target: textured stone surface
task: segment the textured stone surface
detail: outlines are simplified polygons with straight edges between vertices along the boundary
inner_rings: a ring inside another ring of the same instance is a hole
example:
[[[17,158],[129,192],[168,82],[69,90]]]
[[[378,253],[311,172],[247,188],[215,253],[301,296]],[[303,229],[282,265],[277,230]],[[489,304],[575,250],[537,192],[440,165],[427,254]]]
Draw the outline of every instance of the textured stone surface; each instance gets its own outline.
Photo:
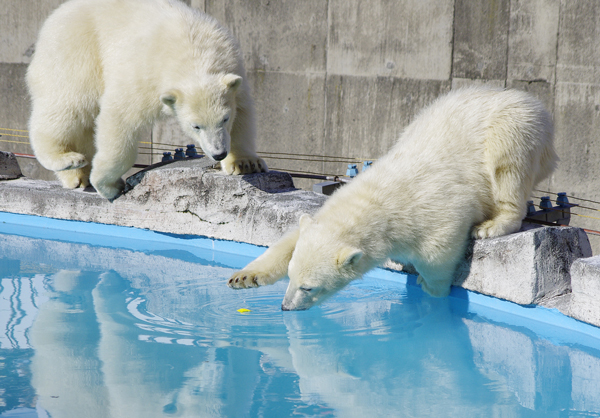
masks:
[[[178,234],[189,234],[266,245],[273,243],[289,228],[296,225],[301,213],[314,213],[321,205],[326,197],[311,192],[294,189],[291,177],[285,173],[275,172],[238,176],[228,176],[217,170],[203,168],[203,159],[177,162],[139,173],[128,179],[129,189],[111,204],[89,189],[66,190],[56,182],[37,181],[24,178],[5,182],[0,186],[0,210],[10,212],[142,228]]]
[[[535,304],[547,299],[570,292],[571,288],[570,268],[572,263],[578,258],[591,256],[591,249],[586,234],[578,228],[560,227],[544,227],[492,239],[476,240],[473,245],[472,252],[460,266],[454,283],[468,289],[521,304]]]
[[[6,180],[15,179],[21,177],[22,175],[19,165],[16,158],[13,153],[11,153],[0,151],[0,180]]]
[[[584,321],[593,323],[600,326],[600,256],[589,258],[576,260],[571,269],[572,296],[569,312],[571,316]]]

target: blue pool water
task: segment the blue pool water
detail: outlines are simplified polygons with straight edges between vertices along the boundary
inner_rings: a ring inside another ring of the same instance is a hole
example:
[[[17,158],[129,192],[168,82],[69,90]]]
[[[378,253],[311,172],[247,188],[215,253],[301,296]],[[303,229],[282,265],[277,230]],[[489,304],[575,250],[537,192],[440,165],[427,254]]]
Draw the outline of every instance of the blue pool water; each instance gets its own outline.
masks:
[[[133,229],[5,214],[0,217],[0,417],[83,417],[87,418],[192,417],[600,417],[600,329],[588,326],[546,309],[526,308],[457,289],[446,299],[426,297],[411,277],[379,269],[320,306],[304,312],[281,312],[280,305],[288,281],[253,290],[233,291],[225,285],[229,276],[265,249],[252,246],[197,238],[189,239]]]

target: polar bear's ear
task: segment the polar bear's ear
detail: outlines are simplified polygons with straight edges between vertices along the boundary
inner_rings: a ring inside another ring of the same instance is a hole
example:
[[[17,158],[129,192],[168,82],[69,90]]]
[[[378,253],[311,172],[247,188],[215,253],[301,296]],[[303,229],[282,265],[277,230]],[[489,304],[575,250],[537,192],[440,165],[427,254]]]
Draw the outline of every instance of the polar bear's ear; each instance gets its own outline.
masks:
[[[299,221],[299,225],[301,230],[303,230],[313,223],[313,220],[310,215],[306,214],[304,214],[300,217]]]
[[[240,86],[242,81],[242,77],[238,75],[234,74],[225,74],[227,75],[223,76],[221,80],[223,84],[224,84],[230,89],[234,91]]]
[[[174,108],[176,102],[180,99],[181,95],[180,91],[173,89],[175,90],[170,90],[160,96],[160,99],[163,104],[171,108]]]
[[[362,258],[363,254],[361,250],[354,248],[349,247],[345,247],[338,252],[337,259],[337,264],[339,268],[345,267],[349,267],[353,266]]]

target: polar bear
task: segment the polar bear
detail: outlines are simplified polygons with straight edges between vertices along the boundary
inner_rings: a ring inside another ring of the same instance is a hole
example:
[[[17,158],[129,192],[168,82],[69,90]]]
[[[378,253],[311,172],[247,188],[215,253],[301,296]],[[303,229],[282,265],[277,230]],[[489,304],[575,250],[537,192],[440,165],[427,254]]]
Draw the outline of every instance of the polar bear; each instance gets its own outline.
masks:
[[[219,161],[226,174],[234,174],[267,171],[267,165],[255,153],[255,120],[254,109],[240,51],[232,35],[214,19],[176,0],[69,0],[52,13],[41,29],[34,56],[27,72],[27,82],[32,100],[32,112],[29,125],[31,144],[38,161],[45,167],[56,172],[64,187],[71,188],[84,187],[91,183],[103,197],[113,200],[123,190],[124,183],[121,177],[133,164],[136,158],[139,133],[159,118],[169,115],[176,116],[183,130],[214,160]]]
[[[517,231],[526,212],[526,202],[535,184],[550,175],[556,164],[551,117],[538,100],[521,91],[469,88],[451,92],[423,110],[404,131],[396,145],[370,168],[334,193],[314,216],[302,215],[298,229],[291,231],[259,257],[229,279],[228,285],[233,288],[245,288],[271,284],[288,274],[290,279],[282,305],[282,310],[301,310],[310,308],[387,259],[412,264],[419,273],[417,281],[428,294],[439,297],[448,295],[457,265],[463,257],[470,237],[479,238],[495,237]]]

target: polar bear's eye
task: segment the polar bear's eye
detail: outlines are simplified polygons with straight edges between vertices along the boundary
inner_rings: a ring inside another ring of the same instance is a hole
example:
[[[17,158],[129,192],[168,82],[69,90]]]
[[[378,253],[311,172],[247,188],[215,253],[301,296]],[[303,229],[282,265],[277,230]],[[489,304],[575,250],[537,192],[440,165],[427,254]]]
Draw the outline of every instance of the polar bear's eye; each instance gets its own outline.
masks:
[[[228,122],[230,118],[230,116],[228,115],[226,115],[223,120],[222,123],[224,124]]]
[[[301,290],[305,292],[310,292],[314,289],[311,288],[305,287],[300,287],[300,291]]]
[[[204,129],[203,126],[202,126],[195,124],[193,124],[191,125],[193,129],[198,131]]]

